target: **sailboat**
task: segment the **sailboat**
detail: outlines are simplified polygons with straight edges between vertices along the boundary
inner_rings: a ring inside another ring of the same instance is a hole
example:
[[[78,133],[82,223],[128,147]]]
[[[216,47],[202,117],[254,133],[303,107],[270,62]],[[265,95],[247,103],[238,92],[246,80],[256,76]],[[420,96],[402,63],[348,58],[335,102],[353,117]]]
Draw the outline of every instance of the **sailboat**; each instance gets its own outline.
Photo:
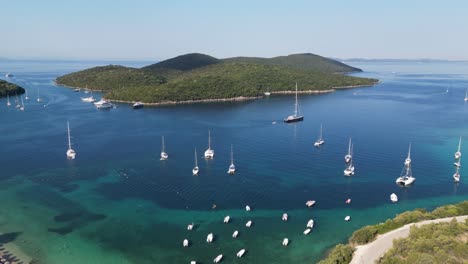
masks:
[[[21,96],[20,100],[21,98],[21,105],[19,109],[21,110],[19,111],[24,111],[25,108],[24,107],[23,97]]]
[[[348,152],[345,156],[344,158],[346,163],[348,163],[352,160],[351,147],[351,136],[349,140]]]
[[[228,169],[228,172],[227,173],[232,175],[233,174],[234,174],[236,170],[235,166],[233,162],[233,147],[231,143],[231,163]]]
[[[21,107],[21,106],[19,102],[19,99],[17,94],[15,94],[16,98],[15,99],[16,106],[14,107],[19,108]]]
[[[7,106],[11,106],[11,103],[9,98],[9,94],[7,92]]]
[[[68,140],[68,150],[66,152],[67,158],[70,159],[75,159],[76,153],[71,147],[71,140],[70,131],[69,122],[67,121]]]
[[[460,159],[461,155],[461,145],[462,137],[460,137],[459,142],[458,148],[454,155],[455,159]]]
[[[39,95],[39,88],[37,88],[37,102],[41,102],[42,100]]]
[[[193,175],[196,176],[198,175],[199,171],[198,163],[197,158],[197,152],[195,147],[195,166],[192,171]]]
[[[456,169],[455,173],[453,175],[454,182],[457,183],[460,181],[460,174],[459,169],[460,171],[460,166],[457,166]]]
[[[322,124],[321,123],[320,132],[320,136],[318,140],[316,141],[315,141],[314,145],[315,147],[319,147],[320,145],[324,144],[325,140],[324,142],[322,133],[323,132],[322,128]]]
[[[300,115],[298,115],[299,110],[298,109],[298,105],[297,88],[297,84],[296,82],[296,86],[295,103],[295,108],[294,115],[289,116],[283,120],[286,123],[290,123],[294,122],[303,121],[304,117]]]
[[[214,151],[215,150],[211,149],[211,138],[210,129],[209,131],[208,144],[208,149],[205,151],[204,155],[205,159],[213,159],[214,157]]]
[[[397,177],[396,183],[399,184],[406,186],[411,185],[415,180],[416,179],[412,176],[411,165],[411,158],[410,154],[411,148],[411,142],[409,145],[409,149],[407,158],[405,159],[404,166],[401,176],[398,179]]]
[[[467,102],[468,102],[468,90],[467,88],[465,95],[464,101]]]
[[[27,90],[25,90],[25,100],[29,100],[31,98],[29,98]]]
[[[346,176],[350,176],[354,175],[354,173],[355,167],[354,167],[352,158],[351,157],[347,167],[344,171],[344,175]],[[352,151],[353,147],[351,145],[350,155],[352,155]]]
[[[168,159],[168,155],[165,151],[165,147],[164,136],[162,136],[162,148],[160,156],[161,157],[160,160],[166,160]]]

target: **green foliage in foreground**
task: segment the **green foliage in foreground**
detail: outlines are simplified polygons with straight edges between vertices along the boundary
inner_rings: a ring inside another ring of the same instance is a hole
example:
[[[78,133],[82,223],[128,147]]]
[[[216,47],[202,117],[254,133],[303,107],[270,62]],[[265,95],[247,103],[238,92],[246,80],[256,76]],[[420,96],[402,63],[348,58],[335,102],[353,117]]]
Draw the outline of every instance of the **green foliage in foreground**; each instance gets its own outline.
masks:
[[[468,220],[464,223],[457,223],[454,219],[449,223],[430,224],[419,227],[412,227],[410,231],[410,235],[406,238],[395,240],[393,244],[393,248],[386,253],[379,263],[386,264],[409,264],[438,263],[443,264],[468,263],[468,243],[466,243],[468,236]]]
[[[117,66],[98,67],[62,76],[57,79],[58,84],[74,87],[87,87],[94,90],[102,90],[106,92],[105,97],[112,100],[133,101],[141,101],[147,103],[172,102],[212,99],[261,96],[266,90],[275,91],[293,90],[297,81],[299,90],[326,90],[334,87],[364,85],[373,85],[377,80],[373,79],[361,78],[344,75],[270,65],[246,63],[218,63],[181,73],[168,80],[164,77],[155,74],[146,70],[135,69]]]
[[[464,201],[454,205],[446,205],[437,208],[430,213],[423,209],[417,209],[399,214],[394,219],[389,219],[383,223],[378,224],[376,225],[366,226],[354,232],[350,238],[348,246],[352,248],[356,245],[366,244],[374,240],[378,234],[382,234],[394,230],[407,224],[427,220],[464,215],[468,215],[468,201]],[[348,262],[333,262],[333,260],[337,259],[337,254],[335,251],[339,246],[340,250],[344,245],[340,244],[330,251],[331,252],[321,263],[350,263]],[[386,264],[393,263],[424,263],[422,262],[401,262],[392,260],[389,262],[385,262]],[[428,258],[427,253],[422,253],[418,256],[422,259]],[[423,262],[426,263],[434,263],[432,262]],[[457,261],[452,263],[458,263]]]
[[[349,263],[352,259],[353,249],[350,245],[338,244],[329,254],[327,258],[319,262],[318,264],[342,264]]]
[[[25,93],[25,89],[12,83],[2,80],[0,80],[0,97],[6,97],[8,93],[8,95],[13,96]]]

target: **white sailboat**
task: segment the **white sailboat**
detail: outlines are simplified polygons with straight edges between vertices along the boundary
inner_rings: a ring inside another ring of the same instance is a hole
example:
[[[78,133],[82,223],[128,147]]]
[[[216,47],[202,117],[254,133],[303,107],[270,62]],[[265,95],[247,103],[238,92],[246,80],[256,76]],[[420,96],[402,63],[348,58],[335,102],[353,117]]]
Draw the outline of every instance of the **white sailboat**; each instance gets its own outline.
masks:
[[[81,97],[81,100],[84,102],[88,102],[92,103],[96,101],[97,100],[93,97],[92,92],[93,91],[90,91],[91,95],[87,97]],[[88,93],[86,89],[85,92],[86,93]]]
[[[68,159],[75,159],[76,153],[72,148],[71,145],[71,139],[69,123],[67,120],[68,141],[68,150],[66,151],[66,155]]]
[[[467,88],[465,95],[464,101],[467,102],[468,102],[468,90]]]
[[[20,100],[21,98],[21,104],[19,108],[20,111],[24,111],[25,107],[24,106],[23,98],[21,95]]]
[[[14,107],[19,108],[21,107],[18,96],[17,94],[15,95],[16,97],[15,101],[16,105],[16,106]]]
[[[456,183],[460,182],[460,173],[459,171],[460,167],[458,167],[460,166],[456,167],[456,170],[454,174],[453,175],[454,182]]]
[[[9,95],[7,92],[7,104],[6,104],[8,107],[12,105],[11,104],[9,97]]]
[[[454,155],[455,159],[459,159],[461,156],[461,145],[462,137],[460,136],[458,147],[458,148]]]
[[[299,115],[298,100],[298,95],[297,97],[298,92],[297,88],[297,84],[296,82],[296,86],[295,103],[295,108],[294,115],[289,116],[283,120],[286,123],[290,123],[294,122],[303,121],[304,117],[301,115]]]
[[[42,100],[39,95],[39,86],[37,89],[37,102],[41,102]]]
[[[349,163],[350,162],[352,158],[351,149],[351,136],[349,140],[348,152],[345,156],[344,158],[346,163]]]
[[[25,92],[25,100],[29,100],[30,99],[28,95],[28,91],[26,89]]]
[[[232,175],[233,174],[234,174],[236,170],[235,166],[233,162],[233,147],[231,143],[231,163],[228,169],[227,173]]]
[[[193,169],[192,170],[193,175],[196,176],[198,175],[199,171],[198,163],[197,158],[197,152],[195,147],[195,165]]]
[[[213,159],[214,157],[214,151],[215,150],[211,149],[211,138],[210,129],[209,131],[208,144],[208,149],[205,151],[204,155],[205,159]]]
[[[324,144],[325,141],[323,139],[323,132],[322,125],[321,123],[320,132],[320,136],[318,140],[316,142],[315,140],[314,146],[317,147],[322,146],[320,145]]]
[[[354,159],[350,158],[348,165],[344,171],[344,175],[346,176],[350,176],[354,175],[355,169],[354,165],[353,164],[353,160]],[[352,156],[352,151],[353,147],[351,145],[351,150],[349,155]]]
[[[407,158],[405,159],[404,166],[401,176],[398,179],[397,177],[396,183],[399,184],[406,186],[411,185],[415,180],[416,179],[412,176],[411,165],[411,157],[410,153],[411,149],[411,142],[409,145],[409,149]]]
[[[165,151],[165,145],[164,136],[162,136],[162,149],[160,155],[160,160],[166,160],[168,159],[168,155]]]

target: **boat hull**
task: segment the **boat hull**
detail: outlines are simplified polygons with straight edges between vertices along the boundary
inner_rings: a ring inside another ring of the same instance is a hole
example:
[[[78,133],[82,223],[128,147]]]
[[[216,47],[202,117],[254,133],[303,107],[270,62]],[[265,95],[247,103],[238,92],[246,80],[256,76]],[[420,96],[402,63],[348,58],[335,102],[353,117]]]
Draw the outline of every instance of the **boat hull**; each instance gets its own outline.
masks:
[[[286,123],[290,123],[299,122],[304,120],[304,117],[302,116],[298,116],[300,117],[287,118],[283,120]]]

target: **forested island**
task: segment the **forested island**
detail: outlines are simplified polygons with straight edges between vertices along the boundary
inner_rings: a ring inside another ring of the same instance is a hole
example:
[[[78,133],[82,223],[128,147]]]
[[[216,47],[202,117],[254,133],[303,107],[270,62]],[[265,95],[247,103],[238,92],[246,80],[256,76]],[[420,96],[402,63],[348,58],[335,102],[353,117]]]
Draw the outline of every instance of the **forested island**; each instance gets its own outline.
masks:
[[[328,92],[338,88],[369,86],[374,84],[379,80],[349,76],[344,74],[361,70],[331,59],[312,54],[299,54],[269,58],[239,57],[224,59],[219,59],[203,54],[191,53],[163,61],[141,68],[133,68],[116,65],[96,67],[58,77],[55,82],[59,85],[76,88],[87,88],[92,90],[103,91],[105,98],[116,101],[132,102],[139,101],[146,103],[158,104],[224,100],[235,100],[260,97],[267,91],[273,94],[294,90],[297,81],[299,91],[305,93]]]
[[[2,80],[0,80],[0,97],[6,97],[7,95],[12,96],[19,95],[25,93],[25,89],[19,86],[9,82]]]

